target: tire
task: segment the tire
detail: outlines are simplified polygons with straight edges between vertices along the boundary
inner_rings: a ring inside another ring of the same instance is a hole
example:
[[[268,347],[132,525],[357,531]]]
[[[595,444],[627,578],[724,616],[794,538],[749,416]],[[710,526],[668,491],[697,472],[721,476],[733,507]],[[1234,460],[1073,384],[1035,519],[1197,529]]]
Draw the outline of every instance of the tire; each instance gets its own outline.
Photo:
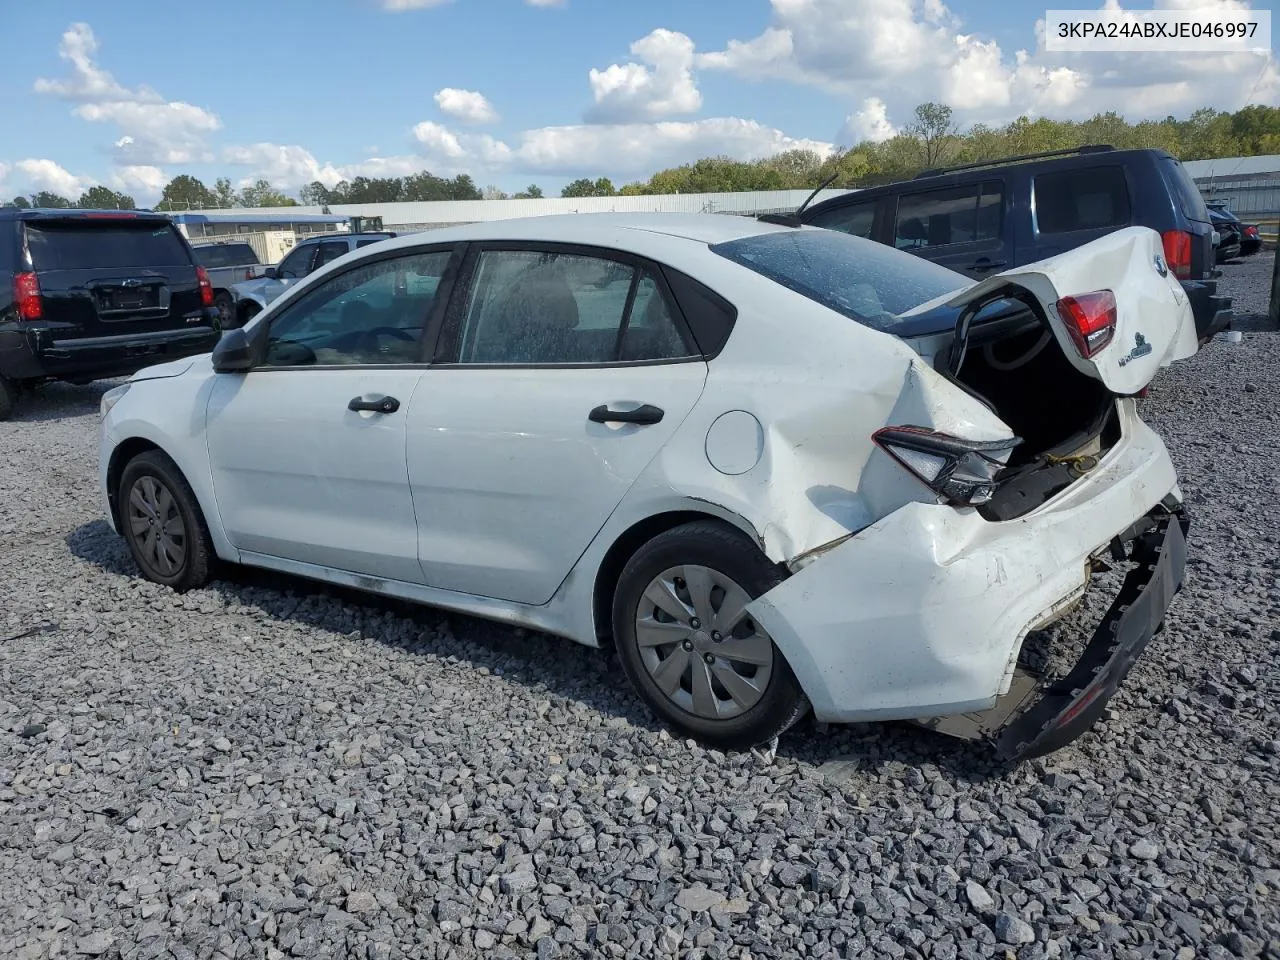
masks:
[[[174,462],[161,452],[153,450],[138,455],[124,467],[117,490],[120,527],[140,572],[147,579],[182,592],[201,587],[211,579],[215,558],[208,528],[193,491]]]
[[[747,618],[716,619],[729,607],[738,608],[773,588],[786,577],[742,533],[716,521],[699,521],[677,527],[655,537],[638,550],[624,567],[614,596],[613,625],[617,656],[633,687],[660,718],[681,733],[720,750],[742,750],[768,742],[794,725],[810,707],[786,659],[762,629]],[[730,635],[721,636],[714,628],[737,625]],[[649,598],[660,595],[663,607]],[[712,620],[704,624],[697,611]]]
[[[236,326],[236,311],[235,304],[230,294],[225,291],[218,291],[214,298],[214,305],[218,312],[218,323],[221,330],[231,329]]]
[[[0,376],[0,421],[9,420],[16,404],[17,388],[15,383]]]

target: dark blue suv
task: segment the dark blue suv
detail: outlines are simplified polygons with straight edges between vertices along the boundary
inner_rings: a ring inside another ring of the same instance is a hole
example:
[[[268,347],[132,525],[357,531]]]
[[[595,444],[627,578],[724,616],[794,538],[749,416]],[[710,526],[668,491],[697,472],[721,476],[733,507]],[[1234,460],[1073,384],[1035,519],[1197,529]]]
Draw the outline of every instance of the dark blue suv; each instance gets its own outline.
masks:
[[[1149,227],[1162,235],[1166,260],[1189,296],[1202,342],[1232,323],[1231,299],[1218,295],[1209,210],[1191,177],[1175,157],[1156,149],[1117,150],[1109,146],[1088,146],[920,173],[913,180],[860,190],[816,204],[800,216],[804,223],[850,233],[908,251],[979,280],[994,272],[1035,262],[1082,245],[1120,228],[1136,225]]]

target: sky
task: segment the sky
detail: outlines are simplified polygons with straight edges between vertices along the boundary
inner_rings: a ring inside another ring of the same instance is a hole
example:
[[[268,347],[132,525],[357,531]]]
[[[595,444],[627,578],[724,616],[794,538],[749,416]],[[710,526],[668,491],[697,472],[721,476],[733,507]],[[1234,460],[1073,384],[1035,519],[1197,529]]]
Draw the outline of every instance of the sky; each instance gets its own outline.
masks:
[[[280,0],[231,0],[197,5],[171,0],[51,0],[17,4],[5,13],[6,61],[0,92],[0,197],[46,189],[73,197],[94,183],[126,191],[144,205],[157,199],[164,183],[180,172],[242,185],[262,177],[290,192],[316,179],[330,185],[350,177],[469,173],[478,184],[512,192],[534,182],[552,196],[571,178],[608,176],[617,185],[711,154],[751,160],[798,147],[825,153],[864,139],[886,139],[908,122],[917,103],[948,102],[960,124],[1003,123],[1022,115],[1077,119],[1115,109],[1130,119],[1184,117],[1203,105],[1230,111],[1252,103],[1280,105],[1280,68],[1274,54],[1052,53],[1043,48],[1043,7],[1020,0]],[[1155,7],[1275,9],[1276,0],[1161,0]],[[1093,8],[1101,4],[1060,0],[1052,7]]]

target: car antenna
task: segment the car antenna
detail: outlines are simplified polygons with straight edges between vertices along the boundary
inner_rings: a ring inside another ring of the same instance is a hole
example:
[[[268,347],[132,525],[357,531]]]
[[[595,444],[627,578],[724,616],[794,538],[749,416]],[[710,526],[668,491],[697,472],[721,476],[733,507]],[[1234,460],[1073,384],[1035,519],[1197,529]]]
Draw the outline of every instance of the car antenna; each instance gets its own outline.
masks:
[[[823,181],[792,214],[765,214],[758,217],[759,221],[794,227],[799,227],[803,225],[800,217],[817,195],[835,181],[839,175],[838,171]]]

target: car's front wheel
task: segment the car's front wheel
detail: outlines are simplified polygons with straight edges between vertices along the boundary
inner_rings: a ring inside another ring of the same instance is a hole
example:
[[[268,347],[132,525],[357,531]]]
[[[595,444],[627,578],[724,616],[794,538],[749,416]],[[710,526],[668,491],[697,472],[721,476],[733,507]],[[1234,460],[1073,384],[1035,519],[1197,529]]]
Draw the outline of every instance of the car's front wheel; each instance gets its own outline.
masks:
[[[635,688],[657,714],[678,731],[711,746],[730,750],[743,749],[769,742],[802,718],[809,705],[790,667],[763,626],[745,613],[745,607],[785,578],[740,531],[713,521],[699,521],[671,529],[645,544],[624,567],[615,595],[613,615],[614,638],[620,662]]]
[[[205,520],[192,490],[175,463],[160,451],[152,450],[135,456],[122,471],[117,492],[118,513],[122,531],[136,564],[146,579],[181,591],[194,589],[204,585],[210,578],[215,556]]]

